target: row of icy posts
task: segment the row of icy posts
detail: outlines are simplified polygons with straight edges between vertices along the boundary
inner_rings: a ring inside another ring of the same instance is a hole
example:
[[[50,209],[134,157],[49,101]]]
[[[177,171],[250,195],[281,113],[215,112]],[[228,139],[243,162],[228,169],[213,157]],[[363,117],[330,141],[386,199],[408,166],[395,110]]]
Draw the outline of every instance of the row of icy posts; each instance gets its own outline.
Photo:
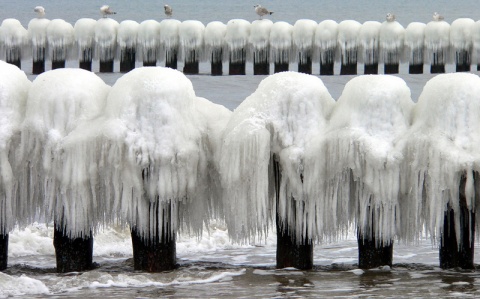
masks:
[[[109,87],[94,73],[79,69],[58,69],[41,74],[32,82],[15,66],[0,61],[0,167],[0,234],[1,270],[7,266],[8,234],[14,226],[37,220],[54,221],[54,243],[58,272],[81,271],[92,269],[93,235],[100,227],[116,222],[130,226],[135,269],[154,272],[177,268],[175,237],[179,230],[199,235],[203,224],[211,219],[225,218],[231,239],[241,242],[264,237],[271,226],[275,224],[277,233],[277,267],[313,268],[313,243],[337,240],[353,226],[357,229],[360,269],[392,264],[394,240],[416,243],[426,231],[440,247],[441,268],[473,268],[473,246],[479,197],[479,154],[480,77],[473,74],[445,74],[434,77],[426,85],[416,105],[411,99],[410,90],[401,78],[385,75],[355,77],[349,82],[336,103],[318,77],[292,72],[284,72],[267,77],[251,95],[233,112],[196,96],[191,83],[181,72],[167,68],[141,68],[131,71]]]
[[[274,62],[274,72],[287,71],[291,62],[298,62],[298,72],[312,74],[312,61],[320,62],[320,75],[333,75],[335,61],[341,62],[340,74],[356,74],[358,62],[364,63],[364,74],[377,74],[379,62],[384,64],[384,73],[398,73],[400,62],[409,63],[409,73],[423,73],[423,64],[430,64],[432,73],[445,72],[445,64],[455,61],[457,71],[469,71],[472,62],[480,64],[480,23],[466,18],[457,19],[450,25],[440,16],[435,14],[432,21],[427,24],[416,22],[411,23],[405,28],[389,13],[386,22],[368,21],[363,24],[352,20],[337,22],[328,20],[318,23],[312,20],[298,20],[293,26],[285,22],[273,22],[269,20],[257,20],[251,23],[245,20],[233,19],[226,24],[216,21],[204,25],[198,21],[181,21],[170,19],[160,21],[148,20],[139,24],[134,21],[117,22],[113,19],[103,18],[97,21],[92,19],[79,19],[74,26],[60,19],[50,20],[42,18],[31,19],[26,30],[16,19],[4,19],[1,28],[1,40],[6,61],[20,67],[21,60],[31,49],[33,60],[33,74],[39,74],[45,70],[45,61],[48,57],[52,62],[52,69],[64,67],[66,59],[78,59],[80,68],[91,70],[93,58],[98,57],[101,72],[113,72],[115,59],[120,59],[120,72],[127,72],[135,68],[135,61],[142,61],[144,66],[156,66],[158,61],[165,61],[165,66],[176,69],[178,59],[184,59],[184,73],[196,75],[199,71],[199,61],[211,61],[211,75],[221,75],[223,71],[222,61],[229,61],[229,75],[242,75],[246,73],[245,67],[247,59],[253,62],[254,74],[267,75],[270,71],[270,62]]]

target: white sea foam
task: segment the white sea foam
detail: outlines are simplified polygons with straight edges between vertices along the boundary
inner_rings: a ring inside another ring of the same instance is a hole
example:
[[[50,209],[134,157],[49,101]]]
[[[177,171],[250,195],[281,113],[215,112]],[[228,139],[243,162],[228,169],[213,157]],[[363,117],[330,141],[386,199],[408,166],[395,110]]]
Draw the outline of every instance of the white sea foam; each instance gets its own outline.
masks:
[[[7,298],[13,296],[37,295],[40,294],[49,294],[49,290],[44,283],[38,280],[30,278],[24,275],[17,277],[8,275],[0,272],[0,297]]]

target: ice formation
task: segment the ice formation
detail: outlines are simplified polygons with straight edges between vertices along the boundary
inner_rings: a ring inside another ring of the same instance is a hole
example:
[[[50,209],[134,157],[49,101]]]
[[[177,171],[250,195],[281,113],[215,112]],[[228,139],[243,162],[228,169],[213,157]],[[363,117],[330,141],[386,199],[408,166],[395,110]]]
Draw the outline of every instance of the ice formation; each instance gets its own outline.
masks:
[[[181,225],[196,233],[201,233],[203,221],[207,221],[214,203],[215,187],[209,182],[219,182],[218,175],[213,165],[214,153],[220,143],[218,131],[223,129],[231,113],[225,108],[195,96],[191,82],[181,73],[170,68],[152,67],[138,68],[119,78],[109,93],[104,116],[76,131],[70,138],[71,157],[78,156],[77,149],[83,152],[87,158],[91,157],[95,161],[87,164],[100,174],[102,194],[112,205],[107,214],[118,213],[123,221],[133,227],[146,239],[160,236],[164,227],[167,234],[174,234]]]
[[[270,46],[270,34],[273,22],[267,19],[260,20],[256,20],[251,23],[251,32],[249,38],[249,46],[250,50],[248,51],[249,55],[249,60],[253,62],[254,58],[256,62],[267,62],[270,60],[268,59],[270,52],[269,48]]]
[[[316,137],[309,146],[305,163],[305,187],[310,198],[314,202],[317,221],[314,223],[319,238],[335,239],[351,225],[355,224],[360,234],[369,239],[375,239],[378,244],[391,242],[397,234],[401,219],[399,213],[400,185],[400,169],[403,161],[402,146],[397,141],[409,128],[410,114],[414,104],[410,96],[410,90],[402,79],[394,76],[380,75],[366,75],[357,77],[347,83],[331,115],[327,132]]]
[[[352,20],[346,20],[339,23],[338,30],[338,45],[340,52],[341,61],[342,65],[346,65],[353,64],[357,63],[358,57],[358,53],[359,43],[358,36],[361,26],[359,22]]]
[[[23,120],[25,113],[25,106],[31,82],[27,78],[24,72],[20,71],[16,66],[0,61],[0,208],[0,234],[4,235],[9,233],[15,223],[20,222],[26,222],[28,218],[26,203],[20,199],[16,197],[15,178],[17,174],[16,160],[20,138],[20,126]]]
[[[472,31],[475,21],[469,18],[459,18],[452,22],[450,29],[450,44],[452,48],[453,53],[460,62],[466,61],[471,62],[470,57],[472,49],[473,44],[472,35]],[[464,56],[467,55],[467,57]]]
[[[402,57],[404,45],[405,29],[399,22],[395,21],[390,21],[386,20],[388,21],[383,22],[380,28],[379,36],[380,56],[380,62],[387,64],[399,64]]]
[[[272,63],[289,63],[292,57],[292,51],[293,39],[292,41],[293,26],[286,22],[280,21],[274,23],[271,28],[269,40],[271,53],[270,55]]]
[[[74,33],[75,39],[77,46],[78,52],[78,56],[80,61],[92,61],[94,56],[95,44],[95,32],[96,20],[89,18],[81,18],[75,23],[74,28]]]
[[[123,56],[123,59],[121,55],[134,56],[129,58],[133,59],[137,57],[137,38],[139,31],[139,24],[135,21],[129,20],[125,20],[120,23],[118,28],[117,35],[117,41],[118,51],[120,55],[121,62],[127,57]],[[157,46],[157,50],[160,48]],[[157,36],[157,41],[159,38]]]
[[[478,65],[480,64],[480,21],[476,21],[474,25],[472,27],[472,43],[473,45],[472,62]]]
[[[31,20],[28,24],[27,28],[28,34],[28,39],[30,40],[32,48],[32,55],[33,61],[40,61],[45,60],[46,56],[46,51],[48,43],[47,42],[47,27],[50,22],[51,21],[42,17],[38,17],[40,18],[35,18]]]
[[[98,188],[103,178],[99,176],[98,167],[88,159],[93,153],[86,148],[78,145],[70,146],[73,152],[67,152],[68,147],[63,144],[70,134],[80,126],[90,122],[103,113],[108,92],[110,88],[94,73],[80,69],[58,69],[43,73],[34,80],[29,91],[24,122],[21,127],[21,136],[19,166],[20,172],[18,176],[20,200],[31,210],[31,214],[47,221],[54,220],[59,230],[65,230],[65,234],[74,237],[89,236],[91,232],[103,222],[106,213],[105,204],[107,198],[98,194]]]
[[[478,180],[478,175],[473,176],[480,171],[479,165],[480,157],[478,150],[480,139],[479,129],[480,123],[477,116],[480,112],[480,79],[477,75],[462,73],[438,75],[427,82],[413,111],[412,126],[406,138],[405,154],[406,164],[406,172],[404,176],[408,179],[404,187],[406,195],[405,206],[402,210],[402,218],[411,220],[404,224],[404,235],[409,236],[415,236],[415,232],[421,231],[424,225],[430,231],[430,235],[438,241],[443,230],[444,214],[449,204],[456,212],[455,219],[456,237],[460,237],[459,194],[464,192],[468,209],[478,215],[479,199],[478,192],[480,184]],[[460,181],[463,175],[466,179],[465,189],[460,191]]]
[[[165,60],[167,61],[171,61],[177,58],[179,47],[179,27],[181,23],[180,21],[173,19],[167,19],[160,22],[160,29],[161,35],[160,33],[161,55],[161,61]]]
[[[179,27],[180,51],[181,56],[186,63],[196,62],[204,59],[204,34],[205,28],[204,24],[199,21],[193,20],[188,20],[181,23]]]
[[[338,30],[338,23],[332,20],[325,20],[319,23],[315,31],[314,44],[315,47],[314,60],[324,64],[324,63],[333,64],[336,59],[337,46]]]
[[[449,50],[450,44],[450,24],[442,20],[434,21],[428,22],[425,28],[425,38],[426,62],[435,65],[443,65],[448,63],[450,59],[450,54]]]
[[[63,20],[59,19],[55,19],[50,21],[47,27],[48,53],[51,61],[64,61],[74,56],[74,51],[73,51],[75,43],[74,29],[72,25]]]
[[[405,58],[409,63],[411,65],[423,65],[424,59],[424,46],[425,48],[424,42],[425,30],[426,24],[419,22],[411,22],[405,30],[405,48],[404,50],[405,54]]]
[[[225,40],[227,47],[229,60],[233,63],[240,63],[245,61],[246,57],[245,57],[247,49],[251,28],[251,23],[245,20],[241,19],[234,19],[227,22],[227,31],[225,36]]]
[[[160,57],[160,23],[154,20],[147,20],[142,22],[139,26],[137,24],[138,35],[137,39],[138,43],[138,50],[136,59],[139,61],[150,62],[156,62]],[[129,24],[129,31],[131,32],[133,28]],[[127,34],[125,31],[125,38]]]
[[[113,61],[116,55],[117,38],[117,34],[119,23],[113,19],[107,18],[102,18],[97,21],[95,28],[95,43],[96,47],[95,56],[102,62]]]
[[[219,62],[223,61],[224,52],[225,44],[225,37],[227,28],[225,24],[218,21],[214,21],[207,24],[205,28],[204,36],[205,54],[206,59],[210,59],[212,63],[213,62]]]
[[[0,57],[4,57],[8,61],[15,61],[19,60],[24,56],[24,52],[29,42],[28,37],[28,31],[21,24],[18,20],[14,19],[4,19],[0,27]]]
[[[293,26],[292,38],[296,62],[297,61],[300,63],[307,63],[308,59],[313,59],[313,45],[315,35],[315,31],[318,25],[314,20],[300,19],[302,20],[297,20]]]
[[[311,231],[314,227],[315,215],[305,197],[303,189],[303,176],[305,149],[306,143],[312,138],[323,132],[327,116],[335,103],[321,80],[314,76],[293,72],[282,72],[270,76],[263,80],[255,92],[244,100],[234,112],[224,133],[219,166],[222,182],[225,216],[231,238],[236,241],[242,242],[252,239],[256,236],[264,236],[271,221],[275,219],[275,212],[277,207],[280,217],[279,222],[288,225],[300,240],[300,236],[312,238]],[[278,204],[276,203],[275,186],[276,175],[280,175]],[[280,166],[281,172],[275,174],[273,169],[275,162]]]
[[[360,46],[359,53],[359,60],[366,65],[374,65],[379,63],[379,58],[380,54],[379,47],[379,39],[380,29],[382,25],[380,22],[374,21],[368,21],[363,23],[359,31],[359,42]]]

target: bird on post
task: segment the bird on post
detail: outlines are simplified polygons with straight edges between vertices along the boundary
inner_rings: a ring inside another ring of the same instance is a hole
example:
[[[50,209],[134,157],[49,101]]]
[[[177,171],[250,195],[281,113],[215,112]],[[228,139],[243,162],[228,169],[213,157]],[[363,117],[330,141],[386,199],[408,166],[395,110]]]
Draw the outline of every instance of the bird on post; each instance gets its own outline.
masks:
[[[439,14],[440,13],[434,12],[433,17],[433,21],[442,21],[444,20],[444,16]]]
[[[100,9],[100,11],[103,17],[105,18],[109,15],[116,14],[116,12],[112,11],[108,5],[103,5]]]
[[[44,7],[40,6],[36,6],[34,9],[34,11],[37,15],[38,18],[43,18],[45,15],[45,11]]]
[[[273,12],[268,10],[264,7],[262,7],[262,6],[258,4],[254,6],[255,10],[255,11],[260,17],[261,20],[264,15],[269,15],[273,14]]]
[[[391,13],[387,13],[386,17],[386,21],[389,22],[394,22],[396,20],[396,16],[395,15]]]
[[[168,5],[166,5],[168,4],[164,5],[164,11],[165,15],[169,18],[172,17],[173,13],[173,9]]]

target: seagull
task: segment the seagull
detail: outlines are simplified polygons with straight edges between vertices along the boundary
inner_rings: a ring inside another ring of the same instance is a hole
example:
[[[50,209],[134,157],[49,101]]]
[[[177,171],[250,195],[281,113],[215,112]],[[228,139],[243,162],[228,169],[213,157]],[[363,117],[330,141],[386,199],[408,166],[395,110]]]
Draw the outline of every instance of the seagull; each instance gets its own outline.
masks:
[[[164,5],[164,11],[165,15],[169,18],[172,17],[173,13],[173,9],[168,5]]]
[[[387,13],[386,17],[386,21],[389,22],[394,22],[396,20],[396,16],[395,15],[391,13]]]
[[[37,13],[37,17],[39,18],[43,18],[45,15],[45,11],[44,7],[40,6],[36,6],[34,9],[34,12]]]
[[[258,4],[254,6],[255,10],[255,12],[260,16],[260,20],[264,15],[269,15],[273,14],[273,12],[269,11],[265,8]]]
[[[116,12],[112,11],[108,5],[103,5],[100,9],[100,11],[103,17],[105,18],[109,15],[116,14]]]
[[[442,21],[444,20],[444,16],[443,16],[436,12],[434,12],[433,16],[433,20],[436,21]]]

